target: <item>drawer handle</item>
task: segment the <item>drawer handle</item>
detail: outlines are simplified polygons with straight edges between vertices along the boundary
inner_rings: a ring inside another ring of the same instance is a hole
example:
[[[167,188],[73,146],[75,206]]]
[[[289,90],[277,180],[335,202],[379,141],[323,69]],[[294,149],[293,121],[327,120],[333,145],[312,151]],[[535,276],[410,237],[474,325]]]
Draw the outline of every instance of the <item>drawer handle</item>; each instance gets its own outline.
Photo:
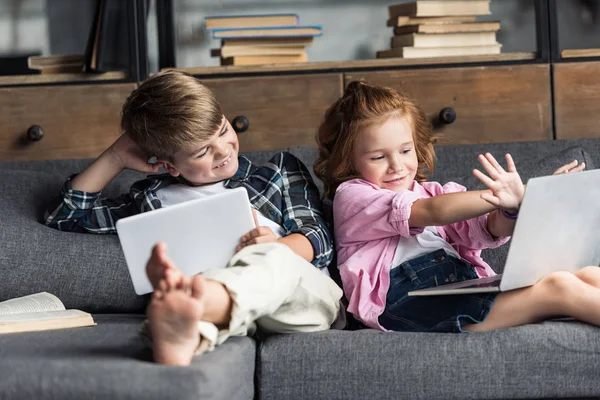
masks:
[[[42,127],[38,125],[31,125],[27,130],[27,136],[30,141],[38,141],[42,139],[44,135],[44,133]]]
[[[235,131],[235,132],[239,134],[247,131],[249,127],[249,122],[247,118],[243,116],[236,116],[232,121],[232,126]]]
[[[441,128],[442,126],[451,124],[455,121],[457,116],[455,110],[450,107],[444,107],[440,112],[433,122],[434,128]]]

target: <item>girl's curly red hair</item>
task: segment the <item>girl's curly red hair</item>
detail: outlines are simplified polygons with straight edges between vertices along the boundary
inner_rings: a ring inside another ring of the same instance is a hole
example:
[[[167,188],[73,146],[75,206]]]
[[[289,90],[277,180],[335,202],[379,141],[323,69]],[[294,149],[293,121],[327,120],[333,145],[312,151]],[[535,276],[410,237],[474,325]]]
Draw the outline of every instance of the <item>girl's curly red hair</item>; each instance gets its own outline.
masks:
[[[383,123],[393,117],[401,117],[408,118],[412,129],[419,166],[415,179],[419,182],[427,181],[427,174],[433,172],[435,156],[434,147],[437,138],[433,132],[431,125],[422,109],[411,100],[390,87],[372,85],[359,81],[353,81],[348,85],[341,98],[336,101],[326,112],[316,137],[319,150],[319,155],[313,166],[315,174],[324,182],[324,197],[333,198],[337,187],[345,181],[359,177],[353,162],[354,144],[360,132],[374,125]]]

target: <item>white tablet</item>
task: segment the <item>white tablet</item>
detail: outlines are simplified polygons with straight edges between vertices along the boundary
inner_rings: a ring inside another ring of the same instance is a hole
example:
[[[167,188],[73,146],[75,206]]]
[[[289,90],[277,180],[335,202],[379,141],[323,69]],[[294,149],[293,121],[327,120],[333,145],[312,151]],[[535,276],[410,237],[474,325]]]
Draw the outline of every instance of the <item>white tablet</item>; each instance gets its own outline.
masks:
[[[168,256],[183,273],[190,276],[215,268],[224,268],[232,257],[242,235],[253,229],[255,225],[247,192],[244,188],[228,189],[222,193],[216,194],[118,220],[116,227],[135,291],[139,295],[149,293],[153,290],[146,274],[146,265],[154,245],[160,241],[166,242]]]

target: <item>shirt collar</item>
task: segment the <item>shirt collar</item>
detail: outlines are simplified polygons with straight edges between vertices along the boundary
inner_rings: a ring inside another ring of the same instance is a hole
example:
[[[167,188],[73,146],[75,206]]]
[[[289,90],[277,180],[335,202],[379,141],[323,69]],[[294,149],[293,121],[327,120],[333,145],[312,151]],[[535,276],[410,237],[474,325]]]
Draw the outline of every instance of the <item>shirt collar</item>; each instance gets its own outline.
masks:
[[[224,182],[226,186],[231,182],[240,182],[246,180],[250,174],[252,169],[252,163],[249,159],[244,156],[238,156],[238,169],[234,175],[234,176]]]

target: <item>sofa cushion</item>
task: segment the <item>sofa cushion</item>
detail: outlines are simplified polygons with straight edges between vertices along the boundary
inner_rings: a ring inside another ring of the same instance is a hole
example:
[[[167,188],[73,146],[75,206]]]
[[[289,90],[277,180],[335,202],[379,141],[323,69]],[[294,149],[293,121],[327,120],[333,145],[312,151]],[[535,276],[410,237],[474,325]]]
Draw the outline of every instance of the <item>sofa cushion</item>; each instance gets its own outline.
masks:
[[[260,398],[264,400],[275,399],[441,399],[560,398],[583,398],[600,396],[600,365],[597,361],[600,354],[600,329],[582,323],[554,321],[486,333],[460,334],[380,332],[372,330],[348,331],[328,331],[319,333],[272,336],[259,346],[257,377]]]
[[[77,308],[92,312],[142,312],[146,304],[146,297],[138,296],[134,292],[121,248],[116,235],[95,235],[61,232],[47,227],[39,222],[45,206],[51,198],[57,195],[65,178],[63,174],[21,170],[4,170],[0,182],[0,203],[3,214],[3,226],[0,232],[0,273],[2,277],[0,284],[0,301],[42,291],[48,291],[58,296],[68,308]],[[113,187],[120,183],[116,181]]]
[[[600,165],[600,139],[581,139],[579,140],[553,140],[530,142],[497,143],[487,144],[461,145],[436,146],[436,170],[430,179],[442,182],[451,180],[457,177],[469,175],[472,169],[481,167],[476,156],[490,151],[498,160],[504,160],[504,154],[510,153],[515,161],[516,165],[524,180],[540,175],[549,174],[564,163],[559,165],[558,161],[572,161],[572,159],[565,158],[552,162],[553,157],[565,150],[569,151],[574,148],[579,148],[585,150],[585,154],[579,152],[579,161],[585,161],[588,165],[588,170]],[[542,166],[535,166],[538,160],[549,160]],[[542,170],[543,166],[549,169]]]
[[[191,367],[165,367],[151,362],[151,352],[143,346],[137,336],[142,317],[138,315],[93,315],[98,326],[63,330],[0,335],[0,399],[25,399],[162,399],[250,399],[254,397],[255,342],[247,337],[233,337],[213,351],[194,358]]]

